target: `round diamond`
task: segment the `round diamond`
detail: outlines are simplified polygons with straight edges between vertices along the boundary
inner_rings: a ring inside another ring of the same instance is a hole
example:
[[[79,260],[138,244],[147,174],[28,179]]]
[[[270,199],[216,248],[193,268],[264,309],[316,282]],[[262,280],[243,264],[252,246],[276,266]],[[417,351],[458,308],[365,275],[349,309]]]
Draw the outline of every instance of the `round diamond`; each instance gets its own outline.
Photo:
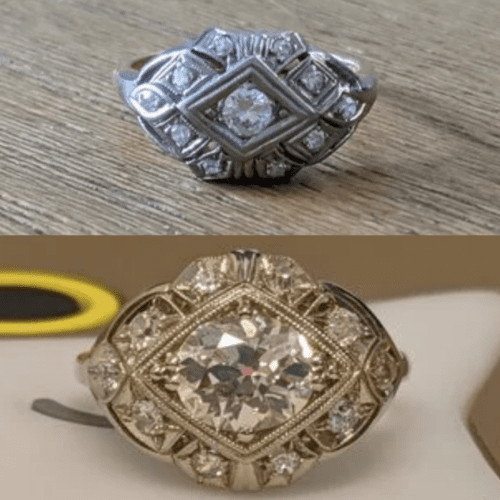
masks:
[[[232,52],[234,47],[232,41],[230,37],[226,35],[220,35],[215,37],[212,43],[211,48],[217,56],[222,57],[228,56]]]
[[[353,98],[349,96],[343,96],[336,106],[336,112],[346,121],[353,119],[356,115],[358,111],[358,105],[357,101]]]
[[[301,84],[310,92],[315,95],[319,95],[325,87],[326,82],[326,78],[324,74],[315,67],[317,66],[311,66],[302,77],[300,80]]]
[[[318,152],[324,145],[327,137],[324,131],[320,129],[315,129],[305,138],[304,142],[307,147],[313,152]]]
[[[172,83],[179,89],[184,89],[188,87],[192,82],[194,78],[193,72],[189,68],[185,66],[178,66],[174,71],[172,77]]]
[[[348,310],[341,308],[336,308],[328,320],[328,330],[336,339],[342,347],[346,347],[367,336],[367,332],[365,327],[356,314]]]
[[[273,472],[278,475],[285,476],[291,476],[299,467],[302,461],[302,459],[298,453],[294,452],[285,453],[285,452],[280,454],[273,457],[270,462]]]
[[[152,401],[144,400],[134,402],[131,413],[133,421],[139,431],[147,435],[156,435],[161,434],[164,430],[164,423],[162,415],[156,406]]]
[[[354,403],[345,399],[343,399],[338,402],[332,408],[329,413],[329,421],[331,430],[335,433],[344,435],[353,430],[360,418],[357,407]]]
[[[178,147],[183,147],[188,144],[190,140],[192,135],[190,129],[186,125],[180,124],[176,124],[171,127],[170,132],[172,138]]]
[[[285,162],[281,162],[277,161],[272,163],[268,165],[267,172],[268,177],[273,178],[278,178],[282,177],[288,172],[289,168],[289,167]]]
[[[311,382],[312,377],[311,360],[314,352],[305,336],[281,320],[254,313],[247,317],[230,317],[202,324],[187,338],[178,353],[181,366],[178,390],[179,397],[192,416],[217,429],[238,432],[250,432],[273,427],[293,417],[307,404],[312,393]]]
[[[284,61],[293,54],[294,50],[293,45],[290,40],[286,39],[278,39],[273,46],[273,51],[276,55],[280,63]]]
[[[160,108],[164,103],[163,99],[159,95],[154,92],[150,90],[144,90],[140,92],[138,97],[138,101],[145,110],[150,112],[154,112]]]
[[[211,451],[203,450],[194,455],[192,459],[192,466],[198,474],[207,478],[219,478],[225,475],[228,469],[228,462],[215,452]]]
[[[148,347],[157,339],[161,332],[161,328],[164,320],[163,314],[155,308],[151,308],[134,317],[128,326],[128,331],[131,341],[131,346],[138,351],[142,350]]]
[[[245,138],[253,137],[263,131],[266,127],[270,125],[274,118],[274,108],[273,101],[251,83],[246,83],[229,95],[224,102],[222,109],[222,118],[231,131],[240,137]]]

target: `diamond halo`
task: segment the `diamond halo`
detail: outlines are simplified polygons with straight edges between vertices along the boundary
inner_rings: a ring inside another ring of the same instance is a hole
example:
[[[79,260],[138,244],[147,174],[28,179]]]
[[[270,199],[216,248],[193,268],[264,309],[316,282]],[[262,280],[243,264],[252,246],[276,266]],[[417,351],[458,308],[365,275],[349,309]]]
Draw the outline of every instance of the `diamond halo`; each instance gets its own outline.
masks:
[[[235,489],[256,489],[290,484],[320,459],[326,458],[356,440],[372,422],[382,407],[395,393],[405,371],[403,359],[386,332],[366,308],[346,292],[332,285],[315,283],[292,259],[239,250],[231,254],[201,259],[189,266],[174,283],[156,287],[126,306],[111,328],[98,341],[89,358],[87,370],[93,393],[112,421],[137,446],[163,459],[169,458],[199,482],[212,486]],[[366,339],[380,348],[363,351],[363,358],[354,347],[359,339]]]

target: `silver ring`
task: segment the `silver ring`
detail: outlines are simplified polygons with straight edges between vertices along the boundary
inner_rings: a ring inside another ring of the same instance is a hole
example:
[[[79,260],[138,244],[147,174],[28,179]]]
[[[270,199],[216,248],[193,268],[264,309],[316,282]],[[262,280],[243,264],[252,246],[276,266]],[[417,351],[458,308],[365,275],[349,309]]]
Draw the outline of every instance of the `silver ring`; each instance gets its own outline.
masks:
[[[177,465],[200,484],[238,490],[285,486],[296,480],[318,461],[333,457],[364,434],[397,391],[402,380],[408,373],[408,362],[378,320],[362,302],[338,286],[314,281],[290,258],[263,254],[249,249],[225,255],[201,258],[190,264],[173,283],[160,285],[144,293],[125,306],[113,323],[97,340],[92,349],[77,357],[78,379],[87,385],[111,422],[133,445],[157,458]]]
[[[132,68],[115,74],[124,103],[134,111],[143,130],[166,154],[184,162],[203,180],[240,179],[289,179],[303,168],[323,161],[343,144],[352,135],[360,121],[371,109],[377,95],[377,80],[364,63],[350,56],[328,53],[308,45],[299,34],[288,31],[232,31],[210,28],[197,39],[161,53],[132,63]]]

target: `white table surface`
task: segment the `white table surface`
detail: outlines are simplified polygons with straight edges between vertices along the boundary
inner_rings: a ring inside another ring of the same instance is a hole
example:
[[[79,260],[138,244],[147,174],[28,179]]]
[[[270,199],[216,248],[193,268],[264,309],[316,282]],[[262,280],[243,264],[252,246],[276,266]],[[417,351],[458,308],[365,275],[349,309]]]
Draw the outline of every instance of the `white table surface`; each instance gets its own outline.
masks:
[[[0,498],[8,500],[40,499],[61,500],[117,499],[128,500],[257,497],[342,500],[415,499],[491,500],[500,498],[500,481],[491,470],[470,437],[464,423],[465,408],[474,390],[500,355],[500,294],[474,291],[413,298],[373,304],[373,310],[411,360],[412,372],[388,410],[364,438],[332,461],[319,464],[307,475],[289,488],[270,490],[263,494],[249,493],[236,494],[200,488],[174,466],[160,462],[143,454],[122,440],[114,430],[91,428],[54,420],[30,411],[31,400],[38,397],[51,397],[71,406],[96,412],[96,407],[88,390],[76,382],[73,376],[73,356],[92,342],[89,338],[32,339],[0,340]]]

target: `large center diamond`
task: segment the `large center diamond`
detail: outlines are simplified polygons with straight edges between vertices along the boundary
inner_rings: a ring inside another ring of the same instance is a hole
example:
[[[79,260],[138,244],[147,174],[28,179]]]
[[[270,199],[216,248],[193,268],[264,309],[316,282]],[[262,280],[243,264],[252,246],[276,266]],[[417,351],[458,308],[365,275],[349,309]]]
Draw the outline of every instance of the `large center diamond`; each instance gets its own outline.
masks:
[[[258,134],[271,124],[274,119],[274,105],[273,101],[251,83],[245,83],[229,95],[225,100],[222,107],[222,118],[230,130],[240,137],[245,138],[249,138]]]
[[[307,404],[312,392],[311,384],[312,380],[311,359],[314,352],[306,337],[291,326],[277,319],[255,314],[248,318],[231,317],[202,324],[187,338],[178,353],[182,367],[180,373],[178,392],[180,399],[193,417],[217,429],[244,433],[270,428],[282,423],[294,416]]]

